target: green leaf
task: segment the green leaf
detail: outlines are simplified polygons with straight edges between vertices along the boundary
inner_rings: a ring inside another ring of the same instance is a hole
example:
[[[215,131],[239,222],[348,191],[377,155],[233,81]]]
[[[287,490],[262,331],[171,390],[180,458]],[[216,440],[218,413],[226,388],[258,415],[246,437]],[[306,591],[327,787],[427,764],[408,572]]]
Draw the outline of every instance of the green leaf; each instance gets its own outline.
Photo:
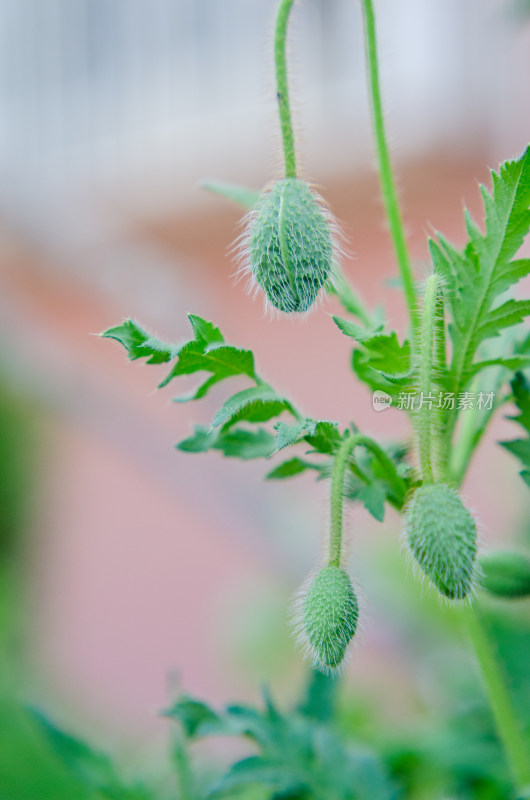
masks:
[[[394,382],[401,382],[412,377],[413,373],[411,365],[411,354],[410,343],[406,340],[400,345],[396,333],[384,334],[381,327],[375,330],[368,330],[334,315],[333,319],[341,331],[358,342],[365,351],[368,356],[367,362],[371,368],[381,373],[384,378]]]
[[[292,407],[287,400],[278,396],[271,387],[262,385],[246,389],[235,394],[227,400],[223,406],[215,415],[212,424],[213,428],[223,425],[233,424],[238,421],[245,420],[251,422],[264,422],[280,414],[286,410],[292,411]]]
[[[305,441],[312,446],[315,451],[325,454],[330,454],[334,453],[340,443],[342,437],[335,422],[319,420],[321,421],[312,421],[308,426],[308,431],[304,437]]]
[[[289,424],[281,422],[276,423],[274,427],[277,432],[276,445],[276,451],[279,451],[286,447],[293,445],[301,440],[310,423],[309,419],[295,424]]]
[[[195,340],[203,342],[208,345],[224,342],[224,338],[219,328],[212,323],[194,314],[188,314],[188,318],[191,324],[195,336]]]
[[[387,498],[386,492],[383,486],[378,482],[374,482],[361,489],[357,496],[357,498],[374,518],[380,522],[384,522],[385,510],[385,502]]]
[[[150,335],[131,319],[127,319],[120,325],[108,329],[100,335],[104,338],[111,338],[121,343],[127,351],[128,356],[130,360],[135,360],[141,358],[147,358],[149,364],[157,364],[164,363],[172,359],[175,353],[178,348],[174,345],[167,344]]]
[[[234,764],[227,773],[213,788],[208,796],[213,797],[231,790],[245,786],[256,785],[269,787],[282,796],[302,796],[310,789],[296,777],[290,765],[281,764],[259,756],[251,756]]]
[[[245,460],[250,460],[258,458],[267,458],[274,452],[275,444],[275,437],[263,428],[259,428],[256,430],[249,430],[241,428],[236,428],[220,434],[214,448],[222,451],[224,456],[229,457],[236,457]]]
[[[256,204],[259,198],[261,192],[239,185],[208,180],[201,183],[201,187],[210,192],[224,197],[232,201],[248,210],[252,209]]]
[[[217,430],[200,426],[195,426],[193,435],[183,440],[176,445],[177,449],[192,453],[206,452],[210,450],[219,450],[227,457],[235,457],[247,460],[258,458],[267,458],[273,453],[275,446],[275,437],[261,427],[256,430],[249,430],[242,428],[231,428],[227,430]]]
[[[283,479],[295,476],[309,469],[318,470],[318,466],[309,462],[296,457],[295,457],[281,463],[266,475],[266,479],[271,480]]]
[[[217,381],[236,375],[246,375],[251,378],[255,379],[254,360],[252,352],[221,343],[206,346],[203,340],[192,340],[181,347],[178,353],[178,360],[168,375],[159,385],[160,389],[176,377],[202,371],[211,372]]]
[[[197,425],[194,429],[194,434],[179,442],[176,446],[181,451],[192,453],[206,452],[215,448],[217,442],[218,436],[217,432],[203,426]]]
[[[143,787],[137,786],[127,787],[118,776],[108,757],[92,748],[80,740],[64,732],[58,728],[44,715],[40,711],[32,710],[32,716],[38,723],[52,747],[68,769],[73,773],[82,784],[90,788],[109,800],[147,800],[148,795]]]
[[[530,596],[530,558],[527,554],[504,551],[495,551],[481,557],[480,564],[482,575],[481,586],[491,594],[500,597],[512,599]]]
[[[351,321],[347,320],[335,315],[331,315],[333,320],[341,332],[360,343],[364,342],[371,339],[376,335],[382,334],[383,329],[383,325],[379,325],[371,329],[363,327]]]
[[[506,328],[518,324],[530,311],[530,301],[509,300],[499,305],[499,297],[530,270],[530,259],[512,261],[530,227],[530,147],[519,159],[502,165],[498,173],[492,172],[492,193],[481,187],[485,213],[485,233],[481,232],[466,211],[466,224],[469,240],[463,251],[458,251],[441,236],[430,244],[435,269],[445,277],[445,293],[453,319],[449,327],[453,345],[453,354],[451,364],[451,380],[455,391],[463,391],[473,373],[473,361],[479,345],[485,340],[498,334]]]
[[[220,718],[209,706],[186,695],[182,695],[172,707],[163,713],[163,716],[178,722],[181,724],[186,734],[190,738],[197,738],[204,735],[216,734],[220,725]]]
[[[516,416],[508,417],[516,422],[525,430],[527,434],[526,438],[500,442],[500,444],[520,460],[524,468],[520,474],[527,485],[530,485],[528,478],[530,471],[530,382],[522,372],[517,372],[511,382],[514,403],[519,412]]]

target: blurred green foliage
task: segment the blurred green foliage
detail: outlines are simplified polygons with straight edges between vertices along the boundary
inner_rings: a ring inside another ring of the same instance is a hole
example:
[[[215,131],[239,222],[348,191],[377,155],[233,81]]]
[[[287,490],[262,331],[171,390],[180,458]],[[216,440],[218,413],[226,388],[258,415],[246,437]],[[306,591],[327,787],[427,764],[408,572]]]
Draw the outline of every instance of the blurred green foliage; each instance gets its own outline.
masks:
[[[417,584],[409,576],[396,548],[374,548],[373,583],[378,588],[376,614],[384,612],[388,626],[400,638],[410,673],[406,719],[385,708],[384,692],[378,700],[350,682],[312,672],[302,698],[291,709],[280,709],[267,690],[259,707],[239,704],[216,710],[200,700],[182,694],[167,712],[171,745],[167,768],[157,779],[129,778],[130,765],[117,765],[98,749],[61,730],[41,713],[24,707],[26,665],[20,621],[21,590],[17,568],[17,548],[31,509],[35,471],[35,412],[8,393],[0,393],[0,800],[206,800],[210,798],[238,798],[242,800],[441,800],[515,800],[510,777],[474,662],[467,652],[457,610],[442,607],[425,591],[420,604]],[[480,596],[481,620],[493,642],[530,743],[530,600],[511,602]],[[241,739],[240,757],[228,764],[215,746],[219,736]],[[212,739],[207,750],[199,742]]]

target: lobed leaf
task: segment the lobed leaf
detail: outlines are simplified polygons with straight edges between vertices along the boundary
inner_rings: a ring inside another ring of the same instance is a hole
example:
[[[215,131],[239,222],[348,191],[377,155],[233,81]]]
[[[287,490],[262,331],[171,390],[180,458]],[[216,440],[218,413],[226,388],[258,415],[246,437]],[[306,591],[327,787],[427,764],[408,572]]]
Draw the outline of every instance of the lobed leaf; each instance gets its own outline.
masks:
[[[515,283],[530,272],[530,259],[513,260],[530,226],[530,148],[527,148],[520,159],[502,164],[498,173],[492,172],[492,193],[481,187],[485,213],[485,231],[481,232],[466,210],[466,227],[469,240],[463,251],[458,251],[440,235],[429,244],[435,269],[446,279],[444,292],[453,318],[449,328],[453,344],[451,367],[451,379],[455,392],[464,389],[475,372],[474,359],[478,348],[485,340],[498,335],[502,330],[520,323],[530,312],[530,301],[510,299],[499,304],[500,296]]]
[[[509,417],[523,428],[527,434],[526,438],[500,442],[500,444],[520,460],[524,468],[520,473],[521,476],[527,485],[530,485],[529,477],[530,475],[530,382],[523,372],[517,372],[511,382],[511,385],[514,403],[519,412],[516,416]]]
[[[279,415],[286,410],[293,411],[292,407],[286,399],[281,397],[269,386],[259,385],[238,392],[228,399],[223,406],[215,415],[212,423],[213,427],[231,425],[238,421],[245,420],[249,422],[263,422]]]

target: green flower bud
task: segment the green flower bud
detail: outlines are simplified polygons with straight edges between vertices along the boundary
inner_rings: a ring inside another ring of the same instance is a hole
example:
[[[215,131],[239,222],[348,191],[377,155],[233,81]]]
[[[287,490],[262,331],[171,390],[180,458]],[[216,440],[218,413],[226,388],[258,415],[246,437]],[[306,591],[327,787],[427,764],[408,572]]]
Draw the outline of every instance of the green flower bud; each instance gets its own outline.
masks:
[[[249,251],[249,268],[258,286],[263,290],[271,305],[283,312],[306,312],[315,300],[320,290],[332,275],[333,248],[329,221],[325,212],[305,182],[295,178],[286,178],[273,184],[269,190],[263,193],[250,217],[250,224],[247,240]]]
[[[480,562],[482,573],[481,584],[484,589],[493,595],[506,598],[520,598],[530,596],[530,559],[526,554],[502,551],[498,551],[481,557]]]
[[[337,668],[343,660],[348,646],[356,630],[359,616],[359,606],[349,575],[341,568],[334,565],[321,568],[310,584],[302,600],[302,632],[311,653],[315,667],[326,673]]]
[[[473,589],[476,569],[475,562],[477,543],[477,534],[475,520],[469,511],[463,504],[458,493],[446,484],[426,484],[417,489],[412,498],[407,509],[405,533],[412,555],[423,572],[444,596],[452,600],[463,600]]]

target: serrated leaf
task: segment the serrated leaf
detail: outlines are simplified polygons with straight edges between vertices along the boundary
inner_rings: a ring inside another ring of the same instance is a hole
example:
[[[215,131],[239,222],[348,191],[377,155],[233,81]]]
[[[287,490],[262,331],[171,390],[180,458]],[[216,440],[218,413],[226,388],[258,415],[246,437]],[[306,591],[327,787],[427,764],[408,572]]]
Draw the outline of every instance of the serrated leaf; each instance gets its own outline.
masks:
[[[305,441],[315,450],[320,453],[327,454],[332,454],[338,446],[342,438],[338,428],[337,423],[329,421],[313,421],[308,426],[308,431],[304,436]]]
[[[469,240],[463,252],[456,250],[440,235],[437,242],[431,242],[431,252],[436,271],[443,275],[445,282],[444,294],[451,310],[452,320],[449,329],[453,344],[453,354],[451,364],[451,379],[455,391],[463,391],[473,373],[473,361],[478,348],[483,341],[520,322],[530,311],[530,302],[513,300],[497,305],[501,294],[527,273],[530,266],[530,260],[512,261],[530,227],[530,148],[527,148],[520,159],[502,164],[498,173],[492,172],[492,193],[481,187],[485,213],[485,232],[481,232],[466,211],[466,224]]]
[[[361,343],[362,343],[382,333],[383,328],[382,324],[372,329],[366,328],[335,315],[331,317],[341,332]]]
[[[286,410],[292,410],[290,403],[283,398],[279,397],[271,387],[261,385],[243,390],[230,397],[215,415],[212,423],[212,427],[231,424],[243,420],[251,422],[263,422],[277,416]]]
[[[279,451],[300,441],[310,422],[309,420],[303,420],[305,421],[293,424],[278,422],[274,427],[277,432],[276,445],[276,451]]]
[[[265,476],[267,480],[274,480],[283,479],[295,476],[309,469],[319,469],[319,467],[309,462],[296,457],[295,457],[281,463]]]
[[[520,460],[524,468],[520,474],[524,481],[529,485],[528,476],[530,473],[530,382],[522,372],[517,372],[511,383],[512,391],[515,405],[519,412],[516,416],[508,417],[519,424],[528,434],[526,438],[500,442],[500,444]]]
[[[254,360],[252,352],[224,344],[211,344],[205,348],[203,341],[192,340],[178,350],[178,360],[166,378],[159,385],[161,389],[176,377],[201,371],[211,372],[218,381],[236,375],[244,374],[251,378],[255,379]]]
[[[165,343],[149,334],[137,323],[128,318],[120,325],[108,329],[100,335],[104,338],[111,338],[122,344],[126,350],[129,360],[135,360],[141,358],[146,358],[148,364],[157,364],[164,363],[172,359],[178,347]]]
[[[396,333],[384,334],[381,327],[373,331],[361,327],[339,317],[333,317],[335,322],[341,331],[350,337],[355,339],[358,344],[352,354],[352,367],[361,381],[367,384],[373,390],[385,391],[395,399],[399,391],[403,391],[412,386],[415,374],[411,361],[411,351],[410,344],[406,339],[401,345]]]
[[[212,323],[194,314],[187,314],[193,330],[194,337],[197,341],[201,341],[208,345],[224,342],[224,338],[219,328]]]
[[[260,192],[240,185],[208,180],[201,183],[202,188],[210,192],[224,197],[232,201],[248,210],[252,209],[256,204],[260,196]]]
[[[387,496],[384,488],[380,482],[374,482],[360,489],[357,498],[374,518],[380,522],[384,522],[385,510],[385,503]]]

